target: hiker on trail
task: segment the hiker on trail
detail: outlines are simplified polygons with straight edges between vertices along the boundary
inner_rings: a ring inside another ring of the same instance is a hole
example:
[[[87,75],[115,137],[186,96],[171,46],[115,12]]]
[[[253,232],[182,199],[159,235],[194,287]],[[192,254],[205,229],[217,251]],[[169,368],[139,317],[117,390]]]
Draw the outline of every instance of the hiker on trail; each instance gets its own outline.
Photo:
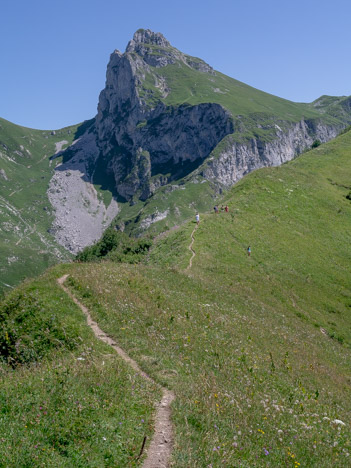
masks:
[[[224,207],[225,206],[221,205],[221,212],[224,212]]]
[[[200,217],[198,213],[197,213],[195,217],[197,225],[199,225],[200,219]]]
[[[248,256],[252,255],[251,254],[251,249],[249,245],[247,249]]]
[[[215,204],[214,209],[215,214],[218,214],[218,206],[216,205]]]
[[[229,210],[228,205],[226,205],[225,208],[225,212],[228,212]]]

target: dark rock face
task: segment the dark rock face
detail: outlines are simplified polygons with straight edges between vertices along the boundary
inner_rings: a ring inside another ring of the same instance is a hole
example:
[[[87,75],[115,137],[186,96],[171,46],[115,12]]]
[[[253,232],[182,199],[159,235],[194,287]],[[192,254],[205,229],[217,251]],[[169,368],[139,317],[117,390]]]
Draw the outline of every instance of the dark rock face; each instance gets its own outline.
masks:
[[[178,107],[165,106],[160,100],[154,108],[139,96],[138,88],[150,71],[149,65],[162,67],[177,60],[185,60],[185,56],[171,47],[168,41],[160,34],[146,30],[135,33],[133,40],[129,43],[125,54],[116,51],[112,54],[107,70],[106,86],[100,95],[96,125],[100,155],[108,171],[113,173],[115,179],[117,192],[124,198],[129,199],[139,191],[140,198],[144,199],[152,194],[156,188],[185,173],[187,168],[192,169],[200,165],[203,161],[224,137],[234,131],[231,115],[219,104],[182,105]],[[150,43],[158,47],[168,47],[159,55],[153,50],[150,56]],[[155,180],[150,178],[158,175]],[[203,65],[207,71],[205,62]]]
[[[339,106],[334,108],[327,96],[314,106],[323,107],[320,117],[327,109],[331,116],[342,119],[329,124],[318,118],[293,123],[276,121],[273,116],[270,125],[270,139],[261,139],[259,136],[239,142],[230,136],[235,132],[241,133],[240,121],[235,121],[225,108],[215,103],[205,103],[192,106],[185,103],[175,106],[166,106],[162,100],[169,94],[166,80],[156,69],[176,64],[180,67],[189,67],[207,75],[215,75],[214,69],[201,60],[187,56],[173,47],[162,34],[146,30],[138,30],[122,55],[117,49],[111,56],[107,69],[105,89],[100,93],[98,111],[92,131],[96,139],[97,154],[94,163],[89,164],[90,174],[99,173],[113,181],[114,190],[123,198],[131,201],[135,197],[145,200],[160,187],[189,174],[198,168],[197,173],[221,187],[229,187],[249,172],[260,167],[278,165],[292,158],[311,146],[314,140],[327,141],[337,135],[351,120],[351,98],[335,98]],[[214,159],[210,154],[224,138],[223,142]]]

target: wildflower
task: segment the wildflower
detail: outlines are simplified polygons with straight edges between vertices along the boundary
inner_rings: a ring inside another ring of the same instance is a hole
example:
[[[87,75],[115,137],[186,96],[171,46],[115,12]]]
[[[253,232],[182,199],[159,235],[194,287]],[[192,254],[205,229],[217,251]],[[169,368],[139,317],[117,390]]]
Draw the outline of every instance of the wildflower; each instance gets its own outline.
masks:
[[[263,449],[264,451],[264,453],[266,456],[269,455],[269,451],[265,448]]]
[[[331,422],[337,425],[345,426],[345,423],[342,421],[338,419],[336,419]]]

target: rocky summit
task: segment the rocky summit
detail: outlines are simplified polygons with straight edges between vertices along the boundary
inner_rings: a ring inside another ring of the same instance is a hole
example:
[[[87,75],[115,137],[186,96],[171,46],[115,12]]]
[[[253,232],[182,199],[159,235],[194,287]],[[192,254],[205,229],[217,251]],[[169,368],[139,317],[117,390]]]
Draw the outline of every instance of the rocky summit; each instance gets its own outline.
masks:
[[[178,178],[184,174],[184,166],[190,163],[192,169],[203,161],[225,136],[233,132],[233,124],[230,112],[217,103],[202,103],[192,106],[182,102],[176,106],[167,106],[164,100],[171,91],[166,80],[157,70],[171,66],[188,67],[212,77],[213,69],[203,62],[192,60],[171,46],[162,34],[141,30],[135,33],[134,38],[130,41],[124,54],[116,51],[112,54],[107,69],[106,87],[100,94],[96,124],[98,143],[105,168],[113,173],[118,194],[128,200],[137,194],[143,201],[153,194],[158,187]]]
[[[201,59],[189,56],[174,48],[162,34],[139,29],[128,44],[125,53],[115,50],[111,55],[106,74],[106,85],[99,98],[98,113],[89,132],[78,144],[80,159],[86,159],[87,171],[97,179],[112,177],[115,194],[125,201],[146,200],[161,187],[191,174],[212,182],[219,189],[230,187],[245,174],[259,167],[281,164],[310,147],[314,141],[325,142],[336,136],[351,121],[350,98],[331,98],[326,106],[317,101],[314,105],[292,103],[257,90],[215,71]],[[91,132],[95,137],[96,148],[92,156],[91,147]],[[76,151],[76,143],[66,151],[70,158]],[[89,150],[84,158],[84,140],[89,141]]]

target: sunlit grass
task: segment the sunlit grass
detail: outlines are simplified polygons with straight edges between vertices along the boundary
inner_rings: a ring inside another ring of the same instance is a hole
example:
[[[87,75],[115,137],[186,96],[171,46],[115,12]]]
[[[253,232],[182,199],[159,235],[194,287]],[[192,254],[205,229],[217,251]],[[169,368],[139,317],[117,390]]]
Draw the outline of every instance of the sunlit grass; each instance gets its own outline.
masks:
[[[110,347],[99,342],[87,326],[83,314],[56,284],[56,275],[60,270],[56,269],[54,274],[50,273],[38,280],[25,285],[7,297],[0,309],[2,321],[1,329],[0,400],[0,466],[8,467],[37,466],[65,467],[110,466],[136,466],[144,437],[151,438],[153,431],[154,403],[161,397],[159,389],[134,373]],[[16,340],[12,348],[11,341]]]
[[[155,380],[172,388],[176,394],[173,415],[176,426],[176,442],[173,459],[174,466],[345,466],[349,463],[350,443],[350,353],[351,338],[349,273],[350,257],[348,246],[351,218],[351,205],[347,197],[351,167],[351,134],[346,134],[334,142],[319,148],[284,166],[255,172],[240,182],[223,201],[229,205],[230,213],[204,214],[195,235],[193,268],[185,273],[191,254],[188,249],[193,222],[161,239],[149,256],[149,266],[122,266],[109,263],[98,265],[92,274],[89,265],[75,265],[71,271],[71,287],[84,298],[103,329],[115,337]],[[246,255],[248,244],[252,250],[251,258]]]
[[[351,158],[351,134],[349,133],[281,167],[256,171],[237,184],[223,201],[229,205],[229,213],[201,213],[201,222],[195,234],[193,267],[186,271],[191,254],[188,248],[194,221],[159,239],[148,257],[148,264],[128,265],[106,262],[90,264],[73,264],[51,270],[50,285],[64,271],[70,274],[67,284],[88,307],[101,328],[118,342],[155,381],[175,391],[176,399],[171,412],[175,426],[175,442],[172,462],[175,467],[265,466],[318,467],[344,467],[350,464],[351,418],[350,384],[351,332],[350,309],[350,261],[351,203],[346,197],[350,190]],[[67,355],[60,357],[63,369],[71,362],[63,407],[68,409],[72,392],[79,393],[78,401],[94,405],[96,396],[84,393],[90,388],[85,379],[104,382],[101,389],[109,402],[115,393],[122,403],[118,408],[107,406],[102,421],[120,419],[121,410],[129,420],[132,442],[124,432],[113,460],[133,461],[143,433],[137,418],[149,418],[149,434],[152,430],[152,401],[160,395],[141,381],[133,399],[126,401],[125,394],[132,391],[131,372],[125,369],[112,376],[117,360],[107,362],[98,351],[103,345],[91,344],[84,327],[78,332],[83,341]],[[104,450],[97,446],[84,458],[78,448],[90,443],[90,434],[85,433],[85,417],[91,411],[84,406],[85,416],[77,423],[83,434],[70,441],[70,455],[86,466],[103,466]],[[78,317],[71,322],[65,316],[78,313],[68,298],[53,287],[49,292],[43,278],[34,284],[48,300],[48,310],[64,301],[58,311],[75,337]],[[21,415],[28,413],[25,397],[12,426],[6,417],[5,437],[8,444],[15,428],[22,437]],[[40,385],[40,379],[54,379],[44,361],[35,372],[26,393]],[[18,385],[4,384],[9,401],[13,401]],[[14,375],[23,386],[26,369],[20,368]],[[76,361],[88,347],[93,346],[83,361]],[[33,403],[50,400],[46,393]],[[41,425],[30,443],[44,431]],[[251,256],[246,255],[249,244],[252,251]]]

